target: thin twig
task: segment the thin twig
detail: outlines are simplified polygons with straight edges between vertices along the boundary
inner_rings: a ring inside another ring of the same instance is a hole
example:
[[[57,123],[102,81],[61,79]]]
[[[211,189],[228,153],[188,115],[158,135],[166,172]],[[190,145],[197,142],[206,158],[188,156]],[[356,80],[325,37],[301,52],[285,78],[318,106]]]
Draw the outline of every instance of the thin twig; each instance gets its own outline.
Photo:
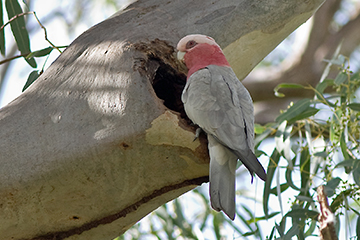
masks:
[[[19,55],[18,55],[8,58],[4,60],[0,61],[0,65],[5,63],[8,62],[9,62],[15,59],[23,57],[25,57],[29,54],[21,54]]]
[[[62,51],[57,47],[48,39],[47,35],[47,31],[46,29],[42,24],[34,11],[32,12],[37,21],[40,26],[44,31],[45,39],[51,46],[59,51],[59,53],[62,53]]]
[[[7,22],[3,25],[0,27],[0,31],[3,31],[4,27],[6,26],[16,19],[23,16],[33,14],[35,18],[39,25],[44,31],[45,39],[53,48],[59,51],[59,53],[62,53],[62,51],[57,47],[48,39],[47,35],[47,31],[46,29],[40,21],[35,12],[33,11],[29,12],[26,12],[18,14],[13,17]],[[19,57],[20,56],[16,56],[14,59]],[[12,58],[8,58],[11,60],[13,59]],[[7,58],[6,60],[4,60],[6,63]],[[3,61],[0,63],[1,64]],[[22,57],[21,55],[20,57]]]
[[[5,23],[5,24],[0,27],[0,31],[2,31],[4,28],[6,26],[16,19],[22,16],[32,14],[31,12],[23,12],[25,13],[21,13],[14,16],[10,19],[9,20],[9,21]]]

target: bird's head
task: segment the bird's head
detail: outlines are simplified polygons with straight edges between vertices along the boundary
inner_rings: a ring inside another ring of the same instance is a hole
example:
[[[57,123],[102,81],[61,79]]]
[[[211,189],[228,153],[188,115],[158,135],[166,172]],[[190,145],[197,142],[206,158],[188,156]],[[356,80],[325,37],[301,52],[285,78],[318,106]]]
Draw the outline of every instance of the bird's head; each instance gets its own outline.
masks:
[[[191,34],[193,35],[188,35],[183,38],[178,42],[177,47],[178,52],[177,55],[178,59],[185,62],[186,65],[189,70],[188,74],[188,78],[195,72],[209,65],[227,66],[228,67],[230,66],[223,53],[219,45],[215,41],[214,39],[208,36],[197,34]]]

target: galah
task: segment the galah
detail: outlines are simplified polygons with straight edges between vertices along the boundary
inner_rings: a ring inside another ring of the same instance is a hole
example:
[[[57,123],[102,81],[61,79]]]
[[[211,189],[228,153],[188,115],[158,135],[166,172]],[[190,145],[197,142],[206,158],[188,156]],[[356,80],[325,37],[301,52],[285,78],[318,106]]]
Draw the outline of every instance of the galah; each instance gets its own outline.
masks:
[[[253,177],[253,172],[262,180],[266,181],[266,174],[264,169],[258,160],[254,153],[254,124],[253,105],[251,97],[248,91],[238,79],[225,57],[220,47],[213,38],[204,35],[194,34],[183,37],[177,45],[178,55],[178,59],[184,61],[188,69],[187,82],[182,93],[182,100],[187,116],[207,134],[210,159],[209,179],[210,183],[210,198],[212,208],[218,211],[223,211],[230,219],[234,220],[235,216],[235,173],[238,158],[243,163]]]

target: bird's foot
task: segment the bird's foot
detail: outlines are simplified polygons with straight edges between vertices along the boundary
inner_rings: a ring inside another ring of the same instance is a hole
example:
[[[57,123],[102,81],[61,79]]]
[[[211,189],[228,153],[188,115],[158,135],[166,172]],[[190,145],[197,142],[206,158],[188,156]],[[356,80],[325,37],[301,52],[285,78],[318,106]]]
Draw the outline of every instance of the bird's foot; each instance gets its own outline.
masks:
[[[198,127],[195,132],[195,136],[193,140],[194,141],[197,139],[202,131],[203,130],[199,127]]]

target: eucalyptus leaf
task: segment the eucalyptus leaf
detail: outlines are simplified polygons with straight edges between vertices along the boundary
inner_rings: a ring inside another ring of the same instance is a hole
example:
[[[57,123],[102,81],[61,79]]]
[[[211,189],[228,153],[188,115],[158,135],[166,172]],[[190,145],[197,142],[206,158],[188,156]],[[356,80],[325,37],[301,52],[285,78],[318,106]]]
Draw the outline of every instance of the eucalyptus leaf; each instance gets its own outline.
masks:
[[[279,97],[283,97],[285,96],[284,94],[279,92],[279,91],[281,88],[298,89],[304,88],[304,86],[300,84],[284,83],[280,83],[282,84],[277,85],[274,90],[274,92],[275,96]]]
[[[299,195],[300,196],[296,196],[296,199],[302,201],[310,202],[313,203],[314,201],[311,197]]]
[[[360,239],[360,216],[357,216],[356,229],[356,233],[357,239]]]
[[[289,167],[289,165],[286,170],[285,175],[286,183],[293,189],[297,191],[298,191],[302,190],[294,184],[292,178],[293,167]]]
[[[279,153],[282,153],[284,148],[284,143],[285,139],[284,138],[285,133],[287,124],[287,121],[282,121],[282,122],[278,127],[277,131],[275,135],[275,144],[276,148]]]
[[[339,163],[335,166],[335,168],[342,167],[353,167],[351,168],[358,166],[356,165],[360,163],[360,159],[347,159]]]
[[[344,72],[340,72],[336,77],[334,81],[335,84],[338,85],[342,84],[347,81],[348,77],[348,75]]]
[[[268,220],[268,219],[273,217],[279,214],[281,212],[274,212],[270,214],[267,217],[265,216],[260,217],[252,218],[248,220],[247,221],[248,225],[249,224],[263,220]]]
[[[288,109],[286,111],[276,118],[276,122],[280,123],[286,120],[290,120],[296,117],[302,113],[310,108],[310,104],[312,103],[312,100],[307,98],[303,98],[305,99],[302,99],[297,102]]]
[[[330,71],[330,69],[333,64],[340,65],[341,65],[342,62],[338,60],[340,50],[342,45],[342,40],[338,45],[335,51],[331,60],[324,59],[323,61],[328,63],[324,70],[319,82],[323,82],[328,75]]]
[[[307,191],[309,186],[308,186],[310,174],[310,155],[308,147],[304,147],[300,154],[301,154],[300,159],[300,169],[301,175],[300,173],[301,179],[301,188],[303,192],[305,192]]]
[[[35,57],[42,57],[47,55],[51,53],[51,51],[55,48],[51,47],[49,47],[36,51],[32,52],[28,55],[25,57],[28,59]]]
[[[22,90],[23,91],[24,91],[37,79],[40,75],[37,70],[33,70],[35,71],[32,71],[29,75],[27,80]]]
[[[288,189],[289,187],[290,186],[286,183],[284,183],[280,185],[280,191],[281,193]],[[270,193],[275,195],[275,196],[279,195],[277,193],[277,187],[275,187],[271,189],[270,192]]]
[[[22,55],[27,55],[31,52],[30,47],[30,43],[28,31],[27,32],[24,16],[20,16],[10,22],[11,29],[13,33],[15,40],[17,44],[18,48]],[[8,15],[9,19],[10,19],[18,15],[23,13],[23,12],[17,0],[5,0],[5,5]],[[36,68],[37,66],[36,62],[34,58],[25,58],[25,59],[31,67]]]
[[[308,219],[309,218],[315,220],[316,220],[319,214],[317,211],[315,211],[307,209],[294,209],[290,211],[285,215],[285,217],[300,218]]]
[[[315,115],[315,114],[319,112],[320,109],[318,109],[314,107],[308,107],[307,109],[295,117],[288,120],[288,124],[292,124],[296,122],[297,121],[305,119]]]
[[[345,140],[345,135],[343,131],[340,137],[340,147],[343,155],[345,159],[350,159],[352,158],[347,151],[348,150]]]
[[[360,103],[353,103],[346,105],[351,109],[355,111],[360,111]]]
[[[0,51],[3,56],[5,56],[6,52],[5,37],[5,32],[4,27],[0,32]],[[3,26],[4,24],[4,19],[3,21],[4,15],[3,6],[3,2],[4,1],[0,0],[0,26]]]
[[[268,218],[269,217],[268,213],[269,209],[268,210],[269,202],[269,197],[271,189],[270,188],[274,175],[274,173],[277,167],[278,163],[280,159],[280,155],[278,151],[275,149],[274,149],[270,158],[269,164],[266,173],[267,171],[267,181],[265,181],[265,183],[263,195],[263,208],[265,216],[266,217]]]
[[[337,177],[335,178],[334,178],[327,182],[328,183],[324,186],[325,194],[329,197],[333,196],[335,194],[335,190],[339,184],[341,180],[341,179]]]
[[[321,93],[322,94],[324,93],[325,89],[329,86],[333,86],[334,84],[334,80],[332,79],[325,79],[325,80],[317,84],[316,88],[317,92]]]
[[[360,187],[360,166],[358,165],[353,171],[353,179],[356,184]]]
[[[299,230],[300,230],[298,225],[293,225],[287,232],[285,235],[283,239],[286,240],[291,240],[293,236],[295,236],[299,234]]]

